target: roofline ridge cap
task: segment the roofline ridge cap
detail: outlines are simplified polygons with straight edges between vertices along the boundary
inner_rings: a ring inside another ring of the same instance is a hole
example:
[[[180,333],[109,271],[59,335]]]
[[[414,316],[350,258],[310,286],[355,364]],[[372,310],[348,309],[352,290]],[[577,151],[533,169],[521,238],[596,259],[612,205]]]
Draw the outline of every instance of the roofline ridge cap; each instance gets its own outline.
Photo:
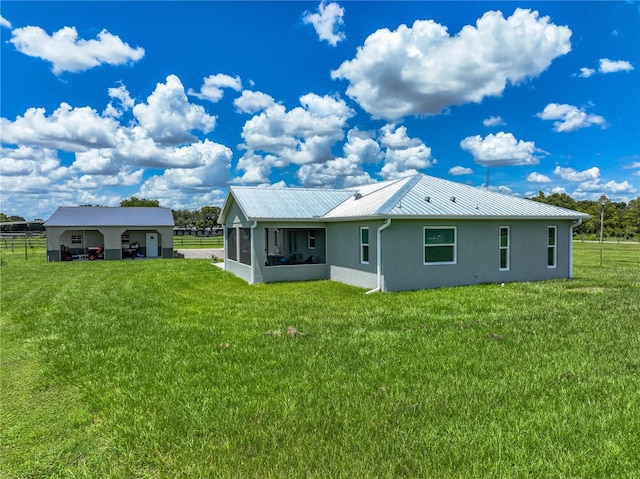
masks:
[[[399,180],[406,180],[405,184],[401,186],[399,190],[394,193],[391,197],[386,200],[383,204],[376,212],[378,214],[388,214],[390,210],[394,207],[397,202],[401,200],[408,192],[412,190],[415,185],[421,180],[421,175],[417,174],[402,178]]]

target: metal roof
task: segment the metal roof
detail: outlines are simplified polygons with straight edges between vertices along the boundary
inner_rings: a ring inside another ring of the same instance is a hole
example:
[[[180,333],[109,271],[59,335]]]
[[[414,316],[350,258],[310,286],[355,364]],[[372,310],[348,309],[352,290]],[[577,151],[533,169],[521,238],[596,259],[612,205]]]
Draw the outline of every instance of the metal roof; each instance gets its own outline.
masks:
[[[249,220],[264,219],[309,219],[322,217],[335,206],[354,194],[351,190],[308,189],[298,188],[272,188],[231,186],[221,213],[221,222],[225,218],[230,204],[229,200],[232,196],[240,207],[244,214]]]
[[[325,217],[330,218],[365,217],[383,214],[388,209],[390,204],[395,204],[407,190],[419,177],[407,177],[399,180],[393,180],[366,185],[356,190],[352,190],[351,196],[326,214]]]
[[[235,199],[248,220],[267,219],[302,219],[351,220],[368,217],[464,218],[557,219],[588,219],[588,214],[491,191],[425,175],[415,175],[404,178],[375,183],[352,189],[333,190],[319,189],[231,187],[221,215],[223,222],[232,196]]]
[[[45,227],[57,226],[76,227],[119,226],[174,226],[173,214],[169,208],[153,207],[59,207],[45,223]]]
[[[424,175],[420,175],[412,178],[414,182],[400,195],[393,199],[385,210],[381,210],[377,213],[389,216],[448,217],[457,218],[462,217],[471,218],[483,217],[500,218],[546,218],[569,219],[585,219],[591,217],[584,213],[492,191]]]

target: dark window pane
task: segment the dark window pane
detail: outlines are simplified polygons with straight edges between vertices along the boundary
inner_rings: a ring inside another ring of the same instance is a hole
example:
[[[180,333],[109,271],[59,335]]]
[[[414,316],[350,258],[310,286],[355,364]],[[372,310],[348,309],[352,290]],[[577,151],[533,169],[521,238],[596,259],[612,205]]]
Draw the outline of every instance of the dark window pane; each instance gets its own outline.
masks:
[[[509,230],[506,228],[501,228],[500,231],[500,246],[503,247],[507,247],[508,243],[509,235],[508,236]]]
[[[425,229],[425,244],[453,244],[455,241],[455,230],[447,228],[448,229]]]
[[[503,269],[507,269],[508,266],[507,259],[508,258],[507,251],[506,249],[501,249],[500,252],[500,268]]]
[[[229,228],[227,231],[227,241],[226,246],[227,252],[227,256],[230,260],[237,261],[237,239],[236,228]]]
[[[454,262],[454,246],[425,246],[425,263]]]
[[[368,262],[369,260],[369,246],[365,245],[363,245],[362,248],[362,262]]]
[[[241,228],[240,231],[240,262],[247,265],[251,265],[251,228]]]
[[[555,266],[555,248],[553,247],[549,247],[548,250],[548,266]]]
[[[361,231],[361,243],[364,244],[369,244],[369,232],[368,228],[362,228]]]

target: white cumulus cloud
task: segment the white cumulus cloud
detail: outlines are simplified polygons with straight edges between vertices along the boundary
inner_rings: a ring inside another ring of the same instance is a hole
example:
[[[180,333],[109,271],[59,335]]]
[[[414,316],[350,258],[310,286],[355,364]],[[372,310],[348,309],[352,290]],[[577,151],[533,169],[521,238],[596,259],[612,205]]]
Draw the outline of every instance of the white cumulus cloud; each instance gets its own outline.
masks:
[[[483,125],[487,127],[496,126],[502,126],[506,125],[506,122],[499,116],[492,116],[483,120]]]
[[[275,100],[270,95],[257,91],[244,90],[239,98],[234,99],[234,104],[238,112],[251,114],[256,113],[262,110],[265,110],[276,105]]]
[[[142,47],[133,48],[116,36],[103,29],[99,34],[96,39],[86,40],[78,38],[78,33],[75,27],[65,27],[49,36],[42,28],[34,26],[28,26],[12,30],[12,37],[9,41],[14,45],[19,52],[29,56],[40,58],[53,64],[53,74],[59,75],[64,72],[78,72],[87,70],[103,64],[120,65],[135,62],[143,58],[145,51]]]
[[[44,108],[29,108],[23,116],[18,116],[13,122],[5,118],[0,118],[0,129],[2,133],[2,143],[71,151],[85,151],[92,148],[109,148],[115,145],[114,138],[119,127],[118,123],[111,118],[103,117],[90,107],[73,108],[68,103],[63,103],[48,117]]]
[[[634,68],[630,62],[622,60],[615,61],[605,58],[599,60],[599,71],[602,73],[610,73],[622,71],[630,71],[634,69]]]
[[[557,132],[571,132],[594,125],[598,125],[603,129],[607,127],[607,123],[603,116],[588,113],[583,109],[572,105],[564,104],[550,103],[545,107],[543,111],[536,115],[543,120],[555,120],[553,130]]]
[[[0,15],[0,27],[8,28],[12,28],[12,26],[10,22],[7,19]]]
[[[456,176],[473,174],[473,169],[466,167],[459,166],[455,166],[451,168],[450,168],[448,172],[450,174]]]
[[[323,0],[318,7],[317,13],[305,12],[302,22],[313,25],[320,39],[326,41],[332,46],[336,46],[338,42],[347,38],[342,30],[344,23],[344,9],[337,2],[329,2]]]
[[[176,75],[168,75],[165,83],[158,83],[155,90],[147,99],[147,103],[138,103],[133,109],[133,113],[148,136],[158,143],[168,145],[176,145],[193,141],[195,137],[189,131],[198,130],[208,134],[215,127],[216,117],[208,115],[203,107],[199,105],[190,104],[180,80]]]
[[[199,92],[189,89],[188,94],[192,96],[210,101],[214,103],[218,102],[222,97],[224,93],[223,88],[230,88],[236,91],[240,91],[242,88],[240,76],[232,77],[225,74],[216,74],[204,78],[204,82]]]
[[[366,111],[375,117],[395,120],[410,115],[438,114],[449,106],[482,101],[486,96],[500,96],[508,83],[517,84],[526,79],[535,77],[545,71],[554,59],[569,52],[571,31],[568,27],[554,25],[548,17],[540,17],[538,12],[518,8],[506,19],[500,11],[488,11],[474,25],[466,25],[455,37],[449,34],[446,27],[431,20],[416,20],[411,27],[402,24],[394,31],[380,29],[369,36],[358,50],[355,58],[345,62],[332,73],[332,78],[348,80],[347,94]]]
[[[363,168],[363,164],[375,164],[381,161],[384,156],[379,144],[374,137],[374,133],[352,129],[347,133],[347,141],[343,148],[343,156],[329,160],[323,163],[315,163],[301,166],[296,175],[301,185],[308,186],[350,187],[369,183],[373,181],[370,175]]]
[[[534,165],[539,163],[539,155],[545,153],[536,147],[534,142],[530,141],[517,140],[512,133],[500,132],[496,134],[490,134],[484,138],[479,135],[467,137],[460,144],[462,148],[472,154],[476,163],[485,166],[502,166],[525,165]]]
[[[528,175],[526,179],[528,182],[539,183],[550,183],[552,180],[548,177],[542,174],[535,172],[533,172]]]
[[[112,101],[107,106],[102,116],[110,116],[114,118],[120,118],[124,112],[132,109],[135,103],[134,99],[130,95],[125,85],[119,85],[121,86],[110,88],[108,90],[108,94]]]
[[[588,78],[595,74],[596,72],[596,70],[586,67],[582,67],[581,69],[580,67],[580,72],[579,76],[583,78]]]
[[[574,169],[569,167],[565,168],[557,166],[554,171],[554,175],[555,175],[567,181],[577,182],[592,181],[597,180],[600,176],[600,169],[597,167],[593,167],[582,171],[578,171]]]
[[[580,68],[580,74],[577,76],[584,78],[588,78],[592,76],[597,73],[605,74],[618,72],[621,71],[630,71],[635,70],[633,66],[629,61],[623,60],[616,60],[616,61],[605,58],[601,58],[599,62],[598,70],[586,67]]]
[[[354,113],[342,99],[331,96],[320,96],[310,93],[300,97],[300,106],[287,111],[285,106],[274,102],[270,96],[256,92],[243,92],[242,97],[236,100],[236,107],[242,111],[258,113],[244,123],[242,134],[244,142],[241,147],[248,151],[238,163],[238,170],[245,172],[235,182],[262,183],[273,167],[285,167],[291,164],[300,165],[325,162],[332,159],[331,147],[344,137],[344,130],[348,120]]]
[[[634,194],[638,192],[637,188],[632,185],[631,183],[626,180],[619,182],[613,180],[603,183],[598,179],[596,180],[582,182],[575,191],[574,194],[577,197],[584,197],[587,193],[606,194],[614,196],[629,194]]]
[[[227,147],[208,140],[190,145],[189,149],[200,158],[200,166],[193,168],[167,168],[162,175],[153,177],[145,182],[140,191],[144,197],[165,198],[169,199],[179,191],[182,194],[205,193],[213,187],[225,187],[229,179],[229,170],[231,166],[232,151]]]
[[[419,171],[430,167],[437,162],[432,155],[431,149],[423,143],[420,139],[408,137],[406,126],[397,126],[393,124],[388,124],[381,128],[380,144],[386,148],[385,153],[385,162],[379,174],[385,179],[393,179],[413,175],[419,173]]]

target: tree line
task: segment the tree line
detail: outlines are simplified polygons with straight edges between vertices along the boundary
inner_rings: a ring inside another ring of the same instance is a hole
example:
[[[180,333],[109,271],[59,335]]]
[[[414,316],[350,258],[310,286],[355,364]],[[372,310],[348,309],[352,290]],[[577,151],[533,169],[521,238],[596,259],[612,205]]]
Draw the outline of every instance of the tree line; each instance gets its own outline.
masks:
[[[640,239],[640,196],[628,202],[616,202],[609,200],[606,195],[602,195],[597,201],[591,200],[575,200],[566,193],[554,193],[546,196],[541,190],[538,195],[529,199],[539,202],[570,209],[589,214],[591,218],[582,222],[582,224],[576,227],[574,233],[581,235],[594,235],[599,236],[600,232],[601,213],[603,213],[603,236],[609,238]]]
[[[193,211],[184,209],[171,210],[176,227],[199,228],[211,228],[216,226],[221,209],[216,206],[204,206],[201,208]],[[160,205],[158,200],[141,199],[134,196],[121,202],[119,206],[126,207],[138,207],[142,206],[149,207],[159,207]]]

